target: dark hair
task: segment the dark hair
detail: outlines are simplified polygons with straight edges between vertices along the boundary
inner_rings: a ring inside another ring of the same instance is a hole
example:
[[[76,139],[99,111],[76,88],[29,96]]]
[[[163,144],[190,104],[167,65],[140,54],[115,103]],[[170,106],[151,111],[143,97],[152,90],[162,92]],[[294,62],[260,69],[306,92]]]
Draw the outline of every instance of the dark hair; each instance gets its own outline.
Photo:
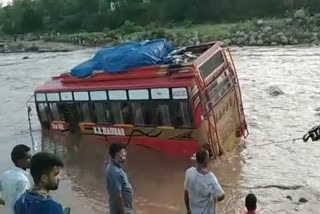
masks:
[[[212,150],[209,144],[207,143],[204,144],[203,145],[202,143],[201,148],[203,148],[207,150],[209,154],[209,158],[212,158],[213,156]]]
[[[205,161],[207,157],[209,154],[208,155],[208,150],[204,148],[200,148],[197,152],[196,155],[196,159],[199,164],[201,164],[205,163]]]
[[[245,205],[248,211],[252,211],[256,210],[257,207],[256,202],[257,204],[257,199],[255,195],[252,193],[251,193],[247,195],[245,201]]]
[[[50,153],[44,152],[39,152],[32,157],[30,163],[30,172],[33,178],[35,183],[37,184],[40,182],[42,175],[48,174],[55,166],[59,167],[63,167],[64,165],[62,161],[55,155]]]
[[[126,145],[125,144],[117,143],[112,143],[110,146],[109,151],[109,155],[110,153],[111,158],[115,158],[116,153],[120,152],[121,150],[126,148]]]
[[[11,153],[11,158],[14,164],[16,165],[17,163],[17,161],[24,159],[26,157],[26,153],[30,151],[30,147],[27,146],[23,144],[18,144],[20,145],[16,145],[13,149]]]

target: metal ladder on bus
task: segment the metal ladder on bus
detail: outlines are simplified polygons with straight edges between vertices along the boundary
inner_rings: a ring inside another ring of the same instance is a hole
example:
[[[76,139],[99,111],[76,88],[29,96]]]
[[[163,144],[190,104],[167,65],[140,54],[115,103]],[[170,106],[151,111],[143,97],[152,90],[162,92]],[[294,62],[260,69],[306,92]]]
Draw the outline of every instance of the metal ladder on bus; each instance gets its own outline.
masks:
[[[240,134],[246,139],[249,134],[249,132],[247,128],[247,124],[245,118],[244,109],[242,103],[242,96],[240,86],[238,88],[238,90],[235,90],[238,113],[240,124]],[[232,56],[229,48],[225,48],[223,52],[230,68],[231,68],[231,72],[235,73],[234,74],[233,81],[234,81],[239,85],[239,81],[237,73]]]
[[[208,101],[205,96],[205,91],[206,89],[205,82],[198,70],[194,66],[196,84],[197,84],[201,100],[207,101],[207,104],[206,109],[208,109],[207,115],[208,125],[207,123],[208,129],[208,143],[211,149],[214,156],[214,158],[216,158],[224,153],[224,150],[222,146],[219,141],[218,134],[216,127],[215,117],[214,114],[212,105],[208,105],[210,104],[210,100]]]

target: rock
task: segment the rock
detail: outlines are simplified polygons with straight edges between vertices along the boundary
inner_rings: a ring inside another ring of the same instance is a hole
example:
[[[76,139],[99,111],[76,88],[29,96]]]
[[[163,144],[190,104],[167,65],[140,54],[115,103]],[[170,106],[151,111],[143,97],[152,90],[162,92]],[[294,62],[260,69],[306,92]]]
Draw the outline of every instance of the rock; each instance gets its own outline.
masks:
[[[272,42],[276,42],[277,40],[277,35],[275,35],[273,34],[270,38],[271,43]]]
[[[258,32],[253,32],[253,35],[252,33],[251,37],[256,38],[257,38],[258,34]]]
[[[285,197],[290,200],[291,201],[292,201],[292,197],[288,195],[288,196]]]
[[[316,40],[312,42],[312,45],[317,46],[319,45],[319,42],[320,41]]]
[[[38,47],[34,46],[27,48],[26,51],[31,52],[36,52],[40,49]]]
[[[22,60],[29,59],[29,57],[28,56],[24,56],[22,59]]]
[[[257,44],[256,40],[253,38],[251,38],[249,42],[249,45],[253,46]]]
[[[282,37],[281,35],[281,43],[285,45],[288,44],[289,41],[287,37],[283,35]]]
[[[269,44],[271,42],[269,37],[265,37],[263,41],[264,41],[264,44],[267,43]]]
[[[262,26],[264,23],[264,21],[260,19],[257,21],[257,25],[260,26]]]
[[[236,37],[240,37],[241,36],[241,32],[239,31],[238,30],[235,34]]]
[[[319,27],[318,26],[314,26],[316,27],[313,27],[312,32],[318,32],[319,31]]]
[[[299,203],[305,203],[309,201],[305,198],[303,197],[302,197],[299,199]]]
[[[245,39],[243,40],[248,40],[249,39],[249,35],[247,34],[245,34],[243,38]]]
[[[275,35],[279,37],[284,36],[284,33],[283,32],[279,32]]]
[[[305,10],[303,9],[299,9],[301,10],[297,10],[294,14],[294,18],[299,19],[304,19],[306,16]]]
[[[272,30],[272,27],[268,26],[266,26],[261,30],[265,33],[266,33]]]
[[[273,86],[269,87],[267,91],[268,91],[268,94],[274,97],[281,95],[285,94],[284,93],[278,86]]]
[[[289,18],[285,20],[285,24],[287,25],[291,25],[293,23],[293,19],[291,18]]]
[[[271,46],[277,46],[278,45],[277,42],[271,42]]]
[[[263,36],[264,37],[263,33],[260,33],[259,35],[258,33],[257,40],[262,40]]]
[[[239,45],[244,45],[245,40],[243,38],[239,38],[237,39],[236,40],[236,44]]]
[[[229,46],[230,45],[232,41],[230,39],[226,39],[223,41],[226,46]]]
[[[260,38],[257,42],[257,45],[262,46],[264,43],[265,42],[261,39]]]
[[[254,33],[254,31],[251,31],[247,34],[250,36],[252,36]]]

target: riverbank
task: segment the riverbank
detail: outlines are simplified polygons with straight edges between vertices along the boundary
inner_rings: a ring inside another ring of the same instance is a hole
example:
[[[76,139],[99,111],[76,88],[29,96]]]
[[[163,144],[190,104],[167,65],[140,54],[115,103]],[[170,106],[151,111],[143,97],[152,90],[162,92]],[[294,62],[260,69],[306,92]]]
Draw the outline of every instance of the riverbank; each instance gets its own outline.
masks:
[[[84,47],[79,46],[66,42],[59,42],[51,41],[39,40],[25,41],[21,41],[3,40],[5,41],[0,41],[0,53],[11,53],[32,52],[42,53],[47,52],[66,52],[79,50],[83,48]]]
[[[80,33],[72,34],[64,34],[56,33],[36,35],[36,34],[21,35],[14,38],[5,39],[0,45],[0,52],[49,52],[72,51],[87,47],[91,47],[110,46],[125,41],[139,41],[147,39],[162,38],[166,38],[174,43],[175,46],[183,46],[196,44],[215,40],[224,41],[226,45],[239,46],[268,46],[291,45],[320,45],[320,14],[309,16],[305,10],[301,9],[282,18],[248,20],[243,22],[222,24],[199,24],[195,25],[188,21],[180,25],[168,24],[165,28],[154,24],[144,27],[135,25],[134,23],[128,21],[122,26],[115,30],[110,30],[106,29],[105,32]]]

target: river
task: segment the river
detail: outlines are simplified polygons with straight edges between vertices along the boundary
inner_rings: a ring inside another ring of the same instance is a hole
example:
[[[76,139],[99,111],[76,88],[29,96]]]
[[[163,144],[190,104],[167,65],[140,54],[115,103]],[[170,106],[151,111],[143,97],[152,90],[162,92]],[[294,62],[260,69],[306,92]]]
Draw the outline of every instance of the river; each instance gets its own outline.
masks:
[[[258,146],[262,144],[302,137],[309,128],[317,125],[320,115],[320,71],[320,49],[315,47],[279,47],[251,48],[232,48],[232,52],[239,75],[246,117],[249,127],[250,135],[246,142],[246,148],[239,149],[232,155],[225,156],[221,160],[211,164],[211,168],[217,176],[226,192],[226,199],[218,206],[221,213],[231,214],[243,209],[245,195],[252,191],[258,196],[258,206],[268,213],[316,213],[320,208],[320,169],[317,165],[320,161],[320,144],[316,143],[290,142]],[[65,165],[59,190],[52,193],[55,198],[72,209],[72,213],[82,214],[107,213],[107,202],[104,184],[104,167],[108,146],[103,141],[90,136],[72,136],[61,134],[53,136],[41,131],[34,110],[32,120],[32,142],[28,127],[26,102],[33,92],[36,85],[52,76],[67,70],[91,56],[95,50],[84,50],[68,53],[16,54],[0,55],[0,101],[0,115],[2,126],[0,133],[0,173],[11,167],[10,152],[15,144],[24,143],[33,147],[35,151],[46,150],[55,152],[64,159]],[[170,214],[186,213],[183,201],[183,186],[184,172],[192,163],[188,161],[166,156],[151,150],[130,145],[127,164],[128,174],[134,188],[134,205],[137,213]],[[284,93],[277,96],[269,94],[271,87],[277,87]],[[307,199],[305,203],[301,202],[301,198]],[[21,60],[28,54],[29,59]]]

